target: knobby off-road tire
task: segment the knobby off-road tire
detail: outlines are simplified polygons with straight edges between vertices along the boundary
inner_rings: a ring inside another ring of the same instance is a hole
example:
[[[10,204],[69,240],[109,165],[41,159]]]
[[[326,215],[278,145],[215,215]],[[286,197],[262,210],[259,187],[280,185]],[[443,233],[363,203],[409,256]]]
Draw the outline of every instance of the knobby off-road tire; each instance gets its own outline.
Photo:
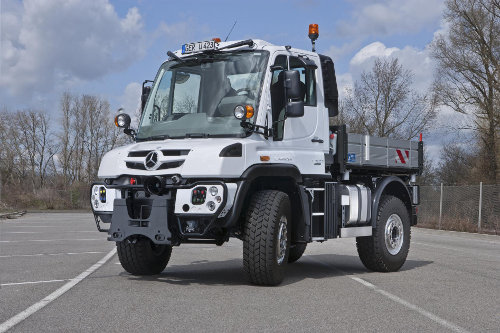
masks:
[[[403,202],[398,198],[391,196],[383,196],[380,202],[377,217],[376,227],[373,231],[373,235],[369,237],[360,237],[356,238],[356,243],[359,256],[365,267],[371,270],[379,272],[391,272],[399,270],[406,260],[409,250],[411,234],[410,219],[407,209]]]
[[[288,196],[283,192],[271,190],[263,190],[255,193],[252,197],[245,219],[243,243],[243,259],[244,269],[250,282],[259,285],[276,285],[282,282],[285,273],[285,269],[289,256],[291,223],[290,202]]]
[[[168,245],[160,245],[154,244],[149,238],[139,238],[134,242],[127,240],[116,243],[119,260],[123,268],[128,272],[134,275],[153,275],[161,273],[165,268],[170,258],[172,250],[172,247]]]
[[[295,243],[297,244],[291,246],[290,248],[288,260],[288,263],[292,263],[296,261],[301,258],[306,249],[307,245],[307,243]]]

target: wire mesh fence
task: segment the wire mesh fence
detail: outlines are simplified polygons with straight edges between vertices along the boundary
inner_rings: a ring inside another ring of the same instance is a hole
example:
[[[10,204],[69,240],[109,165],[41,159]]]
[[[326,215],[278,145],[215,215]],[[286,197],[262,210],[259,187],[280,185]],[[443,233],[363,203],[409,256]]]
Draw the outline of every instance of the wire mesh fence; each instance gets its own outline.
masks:
[[[418,226],[447,230],[500,234],[500,185],[480,185],[448,186],[420,186],[420,192],[421,202],[418,215],[419,217]]]

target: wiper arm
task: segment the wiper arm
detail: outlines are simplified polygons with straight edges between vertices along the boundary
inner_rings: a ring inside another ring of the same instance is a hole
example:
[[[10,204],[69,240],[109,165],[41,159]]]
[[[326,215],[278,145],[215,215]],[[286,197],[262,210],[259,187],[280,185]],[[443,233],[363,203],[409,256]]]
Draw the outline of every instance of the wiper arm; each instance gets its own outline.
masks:
[[[188,133],[184,136],[187,138],[207,138],[208,136],[208,134],[204,133]]]
[[[149,140],[156,141],[168,139],[170,139],[170,136],[168,135],[158,135],[156,136],[152,136],[148,138]]]

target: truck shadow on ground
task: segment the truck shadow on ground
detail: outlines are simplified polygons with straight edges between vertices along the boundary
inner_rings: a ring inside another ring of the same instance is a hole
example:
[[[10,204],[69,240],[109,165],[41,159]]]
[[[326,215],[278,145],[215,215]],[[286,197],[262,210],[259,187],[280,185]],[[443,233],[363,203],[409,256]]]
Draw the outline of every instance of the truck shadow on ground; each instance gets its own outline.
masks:
[[[230,259],[230,260],[210,262],[205,260],[195,261],[188,265],[169,265],[160,275],[152,276],[132,276],[125,272],[121,274],[132,280],[140,280],[164,282],[169,284],[178,285],[189,285],[193,284],[204,285],[249,285],[244,272],[241,259]],[[322,279],[339,277],[347,275],[382,274],[369,271],[362,265],[357,256],[323,254],[319,255],[309,255],[305,254],[299,261],[288,265],[285,278],[281,286],[297,283],[305,279]],[[399,272],[389,274],[394,274],[420,268],[434,262],[431,261],[407,260]]]

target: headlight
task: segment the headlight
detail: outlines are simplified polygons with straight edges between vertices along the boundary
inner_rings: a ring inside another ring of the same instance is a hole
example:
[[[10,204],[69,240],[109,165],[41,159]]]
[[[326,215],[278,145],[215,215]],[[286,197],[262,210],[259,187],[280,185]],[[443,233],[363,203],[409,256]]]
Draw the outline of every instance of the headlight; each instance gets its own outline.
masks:
[[[213,186],[212,187],[211,186],[209,190],[211,195],[212,196],[216,196],[218,194],[218,190],[217,187]]]
[[[216,205],[213,201],[209,201],[207,204],[207,208],[211,211],[215,210],[216,206]]]
[[[236,106],[234,110],[234,114],[235,118],[240,119],[244,119],[246,115],[246,110],[243,106],[239,105],[240,106]]]

